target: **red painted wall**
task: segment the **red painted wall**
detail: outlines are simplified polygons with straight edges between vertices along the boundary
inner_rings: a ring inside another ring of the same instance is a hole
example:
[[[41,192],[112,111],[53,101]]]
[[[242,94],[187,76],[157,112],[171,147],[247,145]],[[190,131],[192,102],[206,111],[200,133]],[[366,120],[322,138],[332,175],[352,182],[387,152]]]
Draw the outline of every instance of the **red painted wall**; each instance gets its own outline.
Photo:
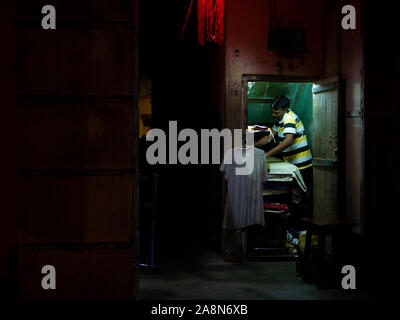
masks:
[[[275,18],[274,22],[275,26],[304,28],[308,30],[306,34],[306,53],[296,57],[279,57],[276,52],[268,51],[269,13],[269,2],[265,0],[242,1],[238,0],[227,1],[225,26],[226,34],[226,40],[225,45],[226,49],[227,103],[226,126],[233,128],[240,128],[241,112],[240,108],[241,98],[241,79],[243,74],[256,74],[306,76],[322,76],[323,68],[322,43],[322,10],[321,1],[315,0],[300,1],[286,0],[275,1]],[[235,55],[235,50],[239,50],[238,56]],[[277,66],[278,60],[283,68]]]

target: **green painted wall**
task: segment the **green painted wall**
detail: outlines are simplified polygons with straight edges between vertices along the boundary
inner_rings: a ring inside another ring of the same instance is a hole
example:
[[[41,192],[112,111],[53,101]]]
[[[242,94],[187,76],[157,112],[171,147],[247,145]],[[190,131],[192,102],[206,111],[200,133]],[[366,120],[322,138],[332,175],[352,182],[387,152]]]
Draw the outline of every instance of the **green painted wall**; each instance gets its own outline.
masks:
[[[256,124],[272,126],[273,120],[270,109],[270,103],[257,103],[251,102],[251,99],[272,99],[279,95],[283,95],[289,98],[291,106],[291,110],[299,116],[305,127],[306,132],[309,145],[312,151],[312,83],[296,83],[274,82],[249,82],[248,87],[248,124],[252,125]]]

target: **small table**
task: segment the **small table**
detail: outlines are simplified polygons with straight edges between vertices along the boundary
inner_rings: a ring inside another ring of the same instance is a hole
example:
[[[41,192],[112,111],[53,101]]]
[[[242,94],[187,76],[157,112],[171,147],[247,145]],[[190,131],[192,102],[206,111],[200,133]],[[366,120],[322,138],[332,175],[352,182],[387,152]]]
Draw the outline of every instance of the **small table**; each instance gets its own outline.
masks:
[[[322,218],[305,218],[301,219],[302,224],[304,224],[304,229],[307,231],[303,258],[299,262],[299,270],[302,274],[305,281],[310,276],[314,276],[316,279],[317,287],[320,289],[324,287],[328,279],[330,269],[327,265],[325,259],[325,252],[326,236],[332,236],[332,246],[333,262],[339,262],[336,259],[338,253],[334,245],[339,240],[351,234],[352,227],[356,225],[353,221],[345,220],[333,217],[326,217]],[[319,238],[318,245],[318,249],[316,252],[316,256],[313,263],[311,260],[311,252],[312,234],[316,234]],[[333,269],[337,268],[333,265]]]

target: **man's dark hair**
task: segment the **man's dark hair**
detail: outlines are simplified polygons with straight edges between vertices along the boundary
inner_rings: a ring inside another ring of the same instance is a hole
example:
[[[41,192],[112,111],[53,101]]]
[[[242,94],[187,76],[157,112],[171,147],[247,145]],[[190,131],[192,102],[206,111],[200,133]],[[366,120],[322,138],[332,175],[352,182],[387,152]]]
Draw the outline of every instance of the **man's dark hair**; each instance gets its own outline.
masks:
[[[284,96],[278,96],[273,100],[271,105],[272,109],[277,110],[283,109],[290,106],[290,102],[288,98]]]

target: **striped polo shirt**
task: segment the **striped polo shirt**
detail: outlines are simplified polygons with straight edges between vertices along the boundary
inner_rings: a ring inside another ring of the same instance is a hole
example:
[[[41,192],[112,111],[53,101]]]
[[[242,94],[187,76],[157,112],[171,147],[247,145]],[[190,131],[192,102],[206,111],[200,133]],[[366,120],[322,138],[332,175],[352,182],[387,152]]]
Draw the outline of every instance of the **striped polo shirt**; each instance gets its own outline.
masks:
[[[290,110],[284,114],[278,125],[275,123],[272,129],[278,133],[278,138],[279,142],[283,141],[287,133],[294,134],[294,140],[292,144],[282,152],[283,159],[297,166],[301,170],[312,166],[312,158],[311,151],[308,144],[304,126],[299,118],[293,111]]]

